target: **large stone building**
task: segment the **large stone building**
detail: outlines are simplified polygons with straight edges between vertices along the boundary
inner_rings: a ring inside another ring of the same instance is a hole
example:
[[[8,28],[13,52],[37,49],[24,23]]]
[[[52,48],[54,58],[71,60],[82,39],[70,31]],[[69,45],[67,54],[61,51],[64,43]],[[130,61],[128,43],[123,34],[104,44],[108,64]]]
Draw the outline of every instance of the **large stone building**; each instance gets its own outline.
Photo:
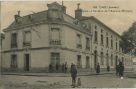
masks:
[[[74,18],[66,13],[66,7],[62,5],[60,5],[56,2],[53,3],[47,5],[49,9],[48,10],[32,14],[30,14],[26,16],[20,16],[20,12],[19,11],[17,15],[15,15],[15,20],[8,28],[4,29],[5,35],[5,39],[3,40],[2,55],[2,65],[3,71],[37,71],[35,72],[41,71],[43,72],[48,70],[49,64],[53,64],[54,68],[58,65],[62,65],[63,63],[67,62],[69,68],[71,64],[72,63],[76,64],[79,69],[84,69],[94,70],[97,63],[100,63],[101,69],[106,69],[109,65],[111,69],[115,69],[116,64],[120,61],[124,61],[125,68],[129,68],[130,69],[132,68],[131,63],[132,63],[130,55],[126,54],[123,53],[121,48],[119,44],[121,40],[121,38],[118,34],[94,17],[93,16],[89,17],[82,16],[82,9],[80,9],[78,4],[77,10],[75,10],[75,18]]]

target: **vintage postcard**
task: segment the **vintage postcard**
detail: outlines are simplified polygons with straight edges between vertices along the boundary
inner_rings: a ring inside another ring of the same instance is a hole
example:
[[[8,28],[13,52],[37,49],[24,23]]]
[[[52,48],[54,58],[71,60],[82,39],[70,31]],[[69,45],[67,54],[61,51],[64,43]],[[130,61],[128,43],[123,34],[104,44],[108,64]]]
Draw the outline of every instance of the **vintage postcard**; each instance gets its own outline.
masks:
[[[1,28],[0,37],[0,69],[1,73],[0,78],[0,89],[42,89],[53,88],[57,89],[64,88],[83,88],[87,89],[102,88],[136,88],[136,22],[136,0],[67,0],[52,0],[50,1],[0,1],[0,30]]]

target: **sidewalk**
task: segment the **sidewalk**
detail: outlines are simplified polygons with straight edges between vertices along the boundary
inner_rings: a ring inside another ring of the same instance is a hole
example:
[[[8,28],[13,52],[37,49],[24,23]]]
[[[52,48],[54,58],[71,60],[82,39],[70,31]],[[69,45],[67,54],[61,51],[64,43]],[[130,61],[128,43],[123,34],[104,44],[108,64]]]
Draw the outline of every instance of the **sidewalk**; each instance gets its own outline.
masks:
[[[24,72],[3,72],[0,74],[5,75],[13,75],[26,76],[41,76],[54,77],[68,77],[72,75],[69,73],[38,73]],[[84,76],[97,75],[96,72],[92,71],[94,72],[82,72],[78,73],[78,76]],[[111,74],[115,74],[116,72],[115,71],[111,71],[107,72],[108,71],[103,71],[98,75]],[[125,73],[131,73],[134,71],[125,71]]]

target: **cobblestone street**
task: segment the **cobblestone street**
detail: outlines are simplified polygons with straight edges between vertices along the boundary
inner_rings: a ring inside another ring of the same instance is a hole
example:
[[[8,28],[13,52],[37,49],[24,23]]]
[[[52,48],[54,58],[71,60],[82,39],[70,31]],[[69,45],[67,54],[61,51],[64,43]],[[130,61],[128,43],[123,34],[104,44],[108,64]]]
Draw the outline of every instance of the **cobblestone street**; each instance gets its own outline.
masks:
[[[65,76],[61,77],[62,76],[57,77],[57,76],[55,77],[51,76],[53,77],[45,76],[26,76],[10,75],[2,75],[3,83],[4,84],[0,84],[1,88],[0,89],[35,89],[52,88],[71,88],[71,77],[69,76],[63,77]],[[121,79],[113,74],[103,74],[101,75],[93,75],[81,76],[77,76],[81,78],[82,88],[101,88],[99,87],[106,88],[108,87],[113,88],[117,88],[115,87],[122,88],[132,88],[136,87],[136,79],[134,78],[132,78],[132,76],[130,74],[123,78],[125,79]],[[131,76],[131,77],[130,78],[127,76]]]

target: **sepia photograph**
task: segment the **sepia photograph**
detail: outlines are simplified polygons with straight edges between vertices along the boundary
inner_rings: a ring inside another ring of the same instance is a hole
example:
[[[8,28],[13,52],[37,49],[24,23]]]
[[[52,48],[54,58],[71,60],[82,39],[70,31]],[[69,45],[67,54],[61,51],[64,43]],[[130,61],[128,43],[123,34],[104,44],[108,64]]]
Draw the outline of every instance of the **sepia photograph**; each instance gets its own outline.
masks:
[[[74,88],[97,89],[97,88],[101,89],[106,88],[104,89],[116,88],[114,89],[123,88],[136,88],[136,0],[50,0],[52,1],[40,0],[33,1],[0,1],[0,89],[47,89],[49,88],[58,89],[62,88],[67,89]]]

